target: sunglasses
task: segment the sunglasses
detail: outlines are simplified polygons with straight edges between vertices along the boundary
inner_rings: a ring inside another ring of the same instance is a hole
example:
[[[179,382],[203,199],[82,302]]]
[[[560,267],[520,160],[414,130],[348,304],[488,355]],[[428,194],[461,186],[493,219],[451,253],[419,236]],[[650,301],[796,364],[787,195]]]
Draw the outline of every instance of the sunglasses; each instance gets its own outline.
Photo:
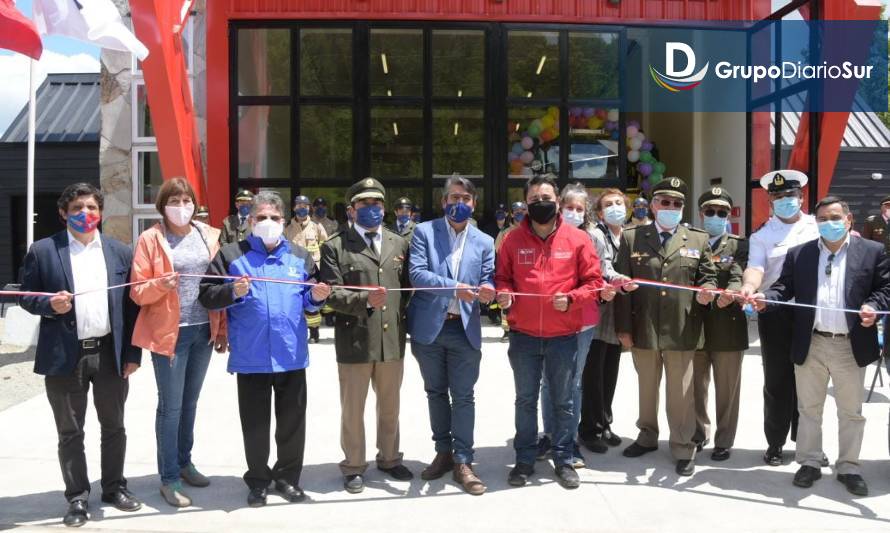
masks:
[[[255,217],[256,222],[261,222],[267,220],[271,220],[274,222],[280,222],[284,221],[282,216],[275,215],[271,216],[259,215]]]
[[[674,208],[681,209],[684,205],[684,201],[680,200],[672,200],[662,199],[657,202],[661,207],[665,207],[665,208],[673,206]]]
[[[721,218],[725,218],[729,215],[728,211],[710,208],[704,210],[703,213],[705,216],[710,217],[717,216]]]
[[[832,272],[832,264],[834,257],[835,259],[835,254],[830,254],[827,259],[827,261],[825,269],[825,274],[826,276],[830,276]]]

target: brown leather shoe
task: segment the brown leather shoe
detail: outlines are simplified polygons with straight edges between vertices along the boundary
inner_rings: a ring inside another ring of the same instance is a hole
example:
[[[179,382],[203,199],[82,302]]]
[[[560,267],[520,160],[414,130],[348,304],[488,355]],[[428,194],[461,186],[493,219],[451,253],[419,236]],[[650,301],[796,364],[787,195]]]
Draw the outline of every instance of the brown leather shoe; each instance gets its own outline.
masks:
[[[476,475],[469,464],[455,464],[454,466],[453,477],[456,482],[459,483],[466,492],[472,495],[481,495],[486,491],[486,487]]]
[[[440,478],[451,470],[454,466],[453,458],[451,452],[439,452],[436,456],[431,464],[421,472],[421,479],[426,480],[432,480]]]

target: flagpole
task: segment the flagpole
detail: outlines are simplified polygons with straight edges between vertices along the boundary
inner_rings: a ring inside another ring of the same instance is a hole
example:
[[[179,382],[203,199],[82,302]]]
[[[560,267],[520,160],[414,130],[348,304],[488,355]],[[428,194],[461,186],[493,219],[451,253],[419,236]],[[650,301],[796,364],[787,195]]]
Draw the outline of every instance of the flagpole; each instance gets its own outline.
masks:
[[[26,240],[27,248],[29,251],[34,239],[34,206],[35,186],[34,182],[35,166],[36,109],[36,89],[37,61],[31,57],[30,62],[29,89],[28,136],[27,171],[26,226]],[[34,19],[35,9],[32,2],[32,20]]]

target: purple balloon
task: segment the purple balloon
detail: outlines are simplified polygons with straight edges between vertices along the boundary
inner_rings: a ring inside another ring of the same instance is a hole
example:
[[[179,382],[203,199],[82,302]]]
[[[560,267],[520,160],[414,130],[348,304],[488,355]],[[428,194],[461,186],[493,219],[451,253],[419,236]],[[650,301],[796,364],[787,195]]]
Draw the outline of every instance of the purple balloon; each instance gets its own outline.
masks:
[[[614,140],[618,140],[619,138],[619,133],[617,129],[614,129],[611,134],[611,139]]]
[[[640,151],[650,151],[650,153],[654,146],[652,142],[645,140],[647,141],[643,141]]]
[[[589,118],[593,116],[595,112],[595,108],[586,108],[583,110],[583,114],[585,118]]]
[[[643,191],[648,193],[651,189],[653,185],[646,180],[642,180],[640,184],[641,188]]]
[[[648,177],[652,173],[653,169],[652,165],[646,162],[637,164],[637,171],[642,175]]]
[[[639,127],[641,126],[639,121],[637,120],[631,120],[627,122],[627,126],[630,127],[634,127],[638,129],[642,129]]]
[[[572,116],[577,116],[582,114],[582,108],[578,107],[573,107],[569,109],[569,115]]]

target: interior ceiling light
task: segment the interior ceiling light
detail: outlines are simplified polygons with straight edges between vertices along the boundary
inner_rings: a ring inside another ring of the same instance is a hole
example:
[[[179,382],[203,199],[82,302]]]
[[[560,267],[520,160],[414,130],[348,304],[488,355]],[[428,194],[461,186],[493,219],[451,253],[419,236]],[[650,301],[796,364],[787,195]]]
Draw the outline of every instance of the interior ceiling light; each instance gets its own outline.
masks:
[[[382,67],[384,74],[388,74],[388,65],[386,56],[385,52],[381,54]],[[540,68],[539,66],[539,70],[540,72]]]
[[[546,55],[542,55],[536,70],[536,75],[540,75],[546,61]],[[386,69],[385,64],[385,60],[384,63],[384,70]]]
[[[459,122],[455,122],[454,125],[454,131],[453,135],[456,136],[459,134]]]
[[[392,124],[395,137],[399,135],[398,126],[396,122],[393,122]]]

